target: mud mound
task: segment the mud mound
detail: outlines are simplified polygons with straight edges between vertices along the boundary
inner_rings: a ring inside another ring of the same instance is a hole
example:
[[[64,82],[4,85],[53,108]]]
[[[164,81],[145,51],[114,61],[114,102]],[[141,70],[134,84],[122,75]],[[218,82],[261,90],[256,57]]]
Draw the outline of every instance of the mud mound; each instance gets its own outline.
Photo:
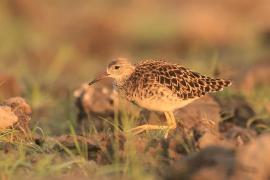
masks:
[[[246,145],[236,150],[234,150],[217,146],[211,146],[204,149],[199,152],[190,155],[176,162],[172,165],[165,168],[165,171],[162,172],[164,179],[172,180],[175,179],[187,179],[198,180],[196,179],[204,180],[213,179],[217,180],[228,179],[234,180],[239,179],[255,179],[262,180],[269,179],[270,175],[269,162],[268,154],[270,150],[270,137],[269,133],[264,135],[260,136],[253,141]]]
[[[19,97],[15,97],[7,100],[6,100],[0,104],[1,114],[1,116],[6,118],[5,128],[9,127],[10,125],[14,125],[14,127],[23,131],[29,131],[29,122],[31,118],[32,110],[30,106],[23,98]],[[3,119],[2,119],[3,121],[5,120]]]
[[[235,161],[234,156],[234,152],[231,150],[219,147],[213,147],[209,147],[184,159],[176,163],[171,167],[165,169],[168,171],[164,171],[164,179],[168,180],[185,179],[195,179],[193,180],[199,179],[203,180],[210,179],[217,179],[215,180],[224,179],[228,179],[232,174],[234,169]]]
[[[201,137],[206,132],[213,135],[214,136],[218,136],[219,132],[218,131],[218,127],[220,120],[220,110],[221,112],[219,105],[213,98],[209,96],[205,96],[205,97],[199,99],[190,104],[183,108],[179,109],[175,111],[175,117],[180,120],[179,121],[180,125],[179,126],[184,128],[185,130],[192,131],[196,132],[197,136]]]
[[[100,131],[104,130],[106,127],[103,120],[102,120],[98,117],[107,118],[113,118],[114,116],[114,107],[116,99],[116,95],[114,91],[113,93],[112,87],[110,83],[106,81],[102,81],[101,83],[96,86],[90,86],[87,84],[82,84],[81,87],[74,91],[74,96],[76,99],[76,105],[79,111],[77,117],[78,126],[80,131],[82,131],[86,127],[90,127],[94,125],[97,130]]]
[[[270,149],[270,134],[264,134],[256,139],[246,146],[242,148],[237,151],[237,160],[239,164],[236,169],[235,179],[251,179],[262,180],[269,179],[270,175],[270,159],[269,155]]]
[[[12,111],[10,107],[4,106],[2,107],[0,107],[0,130],[3,130],[7,128],[12,126],[13,125],[17,122],[18,122],[18,118]]]

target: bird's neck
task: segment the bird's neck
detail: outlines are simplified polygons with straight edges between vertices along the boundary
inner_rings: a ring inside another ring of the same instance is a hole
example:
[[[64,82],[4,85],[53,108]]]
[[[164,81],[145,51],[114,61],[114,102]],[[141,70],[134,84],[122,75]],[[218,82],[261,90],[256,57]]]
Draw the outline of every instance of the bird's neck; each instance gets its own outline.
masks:
[[[128,75],[122,76],[120,77],[115,79],[114,82],[114,83],[117,88],[121,88],[121,87],[125,86],[126,81],[129,79],[130,75],[131,74],[126,74]]]

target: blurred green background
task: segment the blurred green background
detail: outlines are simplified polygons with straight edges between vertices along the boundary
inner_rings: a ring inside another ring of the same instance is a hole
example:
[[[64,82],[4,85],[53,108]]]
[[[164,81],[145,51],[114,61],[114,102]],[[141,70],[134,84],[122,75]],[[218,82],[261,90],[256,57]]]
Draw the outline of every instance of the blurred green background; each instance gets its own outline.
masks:
[[[74,122],[76,118],[76,110],[74,106],[73,91],[83,83],[91,80],[95,74],[105,68],[107,62],[115,57],[128,57],[135,61],[144,58],[166,58],[174,62],[181,63],[194,69],[210,75],[215,74],[217,69],[223,77],[234,78],[242,74],[235,75],[235,73],[243,69],[248,69],[257,63],[270,61],[270,0],[259,0],[255,1],[249,0],[207,0],[201,1],[191,0],[102,0],[96,1],[72,0],[0,0],[0,77],[2,81],[0,88],[2,93],[1,100],[16,95],[23,95],[34,108],[33,123],[44,127],[48,133],[60,134],[68,128],[67,122]],[[11,79],[12,83],[8,83]]]

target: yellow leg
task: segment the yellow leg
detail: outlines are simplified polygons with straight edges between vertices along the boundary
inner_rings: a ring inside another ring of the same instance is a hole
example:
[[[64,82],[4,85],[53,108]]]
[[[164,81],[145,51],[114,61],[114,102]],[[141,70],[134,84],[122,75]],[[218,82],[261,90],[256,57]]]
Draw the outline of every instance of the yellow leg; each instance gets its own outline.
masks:
[[[168,126],[169,125],[171,124],[171,120],[169,112],[164,112]]]
[[[176,127],[176,122],[174,116],[172,112],[165,112],[164,111],[167,122],[168,125],[167,126],[163,125],[162,126],[156,125],[142,125],[131,129],[129,132],[131,132],[136,135],[148,130],[166,130],[165,137],[166,139],[168,135],[168,134],[171,129],[175,129]]]
[[[171,118],[170,125],[170,129],[175,129],[177,126],[175,118],[173,112],[169,112],[170,120]]]
[[[167,130],[166,128],[165,136],[163,137],[167,138],[168,136],[168,132],[169,134],[170,128],[171,120],[169,112],[164,112],[167,122],[168,126]]]
[[[169,137],[168,136],[169,131],[176,128],[177,124],[176,125],[176,120],[175,120],[173,112],[165,112],[166,120],[167,118],[168,128],[165,134],[165,138]]]

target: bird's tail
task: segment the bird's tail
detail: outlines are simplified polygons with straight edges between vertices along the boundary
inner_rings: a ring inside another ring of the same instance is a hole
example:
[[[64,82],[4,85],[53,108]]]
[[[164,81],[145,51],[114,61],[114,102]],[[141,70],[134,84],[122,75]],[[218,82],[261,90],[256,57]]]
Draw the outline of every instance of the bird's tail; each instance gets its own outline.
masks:
[[[209,89],[210,89],[210,92],[214,92],[221,91],[225,88],[223,87],[228,87],[233,83],[229,80],[219,79],[213,79],[207,84]]]

